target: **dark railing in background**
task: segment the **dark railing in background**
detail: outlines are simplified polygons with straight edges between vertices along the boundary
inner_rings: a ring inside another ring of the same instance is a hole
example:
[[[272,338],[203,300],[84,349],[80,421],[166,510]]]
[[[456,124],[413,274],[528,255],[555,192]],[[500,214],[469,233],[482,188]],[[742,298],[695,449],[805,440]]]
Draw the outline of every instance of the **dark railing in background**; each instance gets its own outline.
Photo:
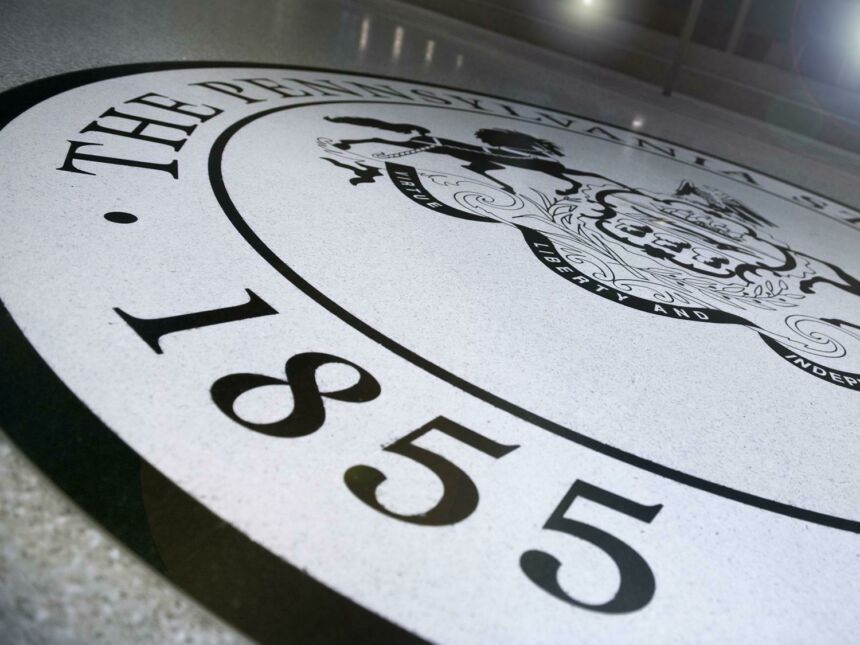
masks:
[[[692,42],[738,55],[751,60],[768,64],[824,82],[860,90],[860,3],[854,0],[712,0],[703,3],[692,37]],[[690,6],[690,0],[603,0],[601,10],[620,19],[678,37]]]
[[[666,95],[675,90],[855,152],[860,152],[860,0],[402,0],[552,50],[618,71],[662,87]]]

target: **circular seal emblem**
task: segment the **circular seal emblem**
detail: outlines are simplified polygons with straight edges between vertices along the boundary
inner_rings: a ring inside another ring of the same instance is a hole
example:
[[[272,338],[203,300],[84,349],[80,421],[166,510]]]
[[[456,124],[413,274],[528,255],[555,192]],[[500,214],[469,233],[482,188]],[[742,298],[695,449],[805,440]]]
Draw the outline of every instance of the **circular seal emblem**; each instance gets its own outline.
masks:
[[[860,281],[838,265],[816,257],[772,236],[780,227],[721,189],[684,179],[672,192],[654,193],[585,169],[565,165],[560,145],[522,131],[499,128],[477,129],[471,142],[436,137],[424,126],[386,122],[370,117],[323,117],[331,122],[414,136],[397,140],[376,136],[342,140],[319,139],[327,161],[352,171],[351,184],[371,183],[384,173],[412,201],[444,215],[475,221],[507,223],[520,229],[534,255],[571,282],[619,304],[654,314],[685,320],[746,325],[759,333],[766,344],[790,363],[836,385],[857,391],[860,375],[850,370],[856,366],[860,326],[844,319],[860,294]],[[514,187],[498,177],[511,172],[525,184]],[[352,150],[371,146],[379,150],[370,157]],[[403,164],[415,154],[424,167]],[[446,158],[440,161],[425,158],[431,154]],[[825,310],[837,317],[822,317]],[[664,154],[675,155],[671,146]]]
[[[256,638],[277,641],[287,629],[307,640],[426,640],[448,642],[568,642],[573,632],[589,642],[616,642],[633,629],[665,639],[750,639],[754,635],[846,638],[858,625],[843,598],[857,598],[858,448],[855,431],[860,385],[860,212],[765,174],[675,143],[563,111],[452,88],[330,70],[233,64],[184,63],[107,68],[46,79],[5,94],[0,163],[6,206],[2,213],[2,428],[80,504],[168,577]]]

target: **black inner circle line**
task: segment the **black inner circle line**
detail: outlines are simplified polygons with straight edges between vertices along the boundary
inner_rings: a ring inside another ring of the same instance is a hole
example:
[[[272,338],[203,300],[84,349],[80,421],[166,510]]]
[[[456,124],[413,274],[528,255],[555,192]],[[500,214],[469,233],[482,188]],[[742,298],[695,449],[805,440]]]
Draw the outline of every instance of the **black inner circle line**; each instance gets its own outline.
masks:
[[[291,109],[336,103],[382,103],[391,105],[393,101],[319,101],[271,108],[248,116],[234,123],[218,136],[211,150],[208,162],[209,179],[215,196],[231,223],[254,250],[284,277],[307,296],[347,324],[393,353],[456,388],[520,419],[589,449],[632,466],[696,489],[767,511],[825,526],[860,534],[860,522],[783,503],[736,489],[689,474],[636,455],[578,432],[512,403],[452,373],[404,346],[372,327],[328,297],[302,277],[266,245],[254,232],[238,211],[227,191],[222,172],[223,155],[227,144],[240,129],[262,117]],[[441,109],[451,109],[440,106],[426,106]],[[473,112],[454,108],[458,111]]]

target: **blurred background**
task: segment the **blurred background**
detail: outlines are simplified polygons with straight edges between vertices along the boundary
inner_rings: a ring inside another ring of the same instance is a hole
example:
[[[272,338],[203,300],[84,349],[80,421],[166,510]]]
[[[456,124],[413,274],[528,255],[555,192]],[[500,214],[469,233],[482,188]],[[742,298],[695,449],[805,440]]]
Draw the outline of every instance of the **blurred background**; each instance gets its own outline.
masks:
[[[860,199],[860,0],[0,0],[0,91],[51,75],[109,65],[164,61],[238,61],[333,68],[400,77],[482,91],[570,111],[689,145],[755,168],[857,207]],[[171,586],[97,524],[33,466],[21,448],[0,434],[0,642],[124,643],[133,642],[185,643],[244,642],[244,638]]]
[[[860,148],[860,4],[855,0],[403,0],[413,4],[618,71],[791,130],[857,152]]]

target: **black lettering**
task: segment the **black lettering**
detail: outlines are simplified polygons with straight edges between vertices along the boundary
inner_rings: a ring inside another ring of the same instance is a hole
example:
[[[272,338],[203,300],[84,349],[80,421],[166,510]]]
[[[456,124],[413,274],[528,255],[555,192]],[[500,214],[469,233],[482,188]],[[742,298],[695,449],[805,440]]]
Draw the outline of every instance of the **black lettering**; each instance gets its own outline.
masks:
[[[181,149],[190,134],[196,129],[197,125],[182,125],[141,116],[122,113],[110,107],[100,118],[112,118],[129,120],[138,123],[130,130],[125,130],[104,126],[97,121],[93,121],[82,129],[80,133],[96,132],[131,138],[137,140],[165,145],[170,147],[177,151]],[[153,126],[178,130],[187,135],[180,139],[168,139],[144,133],[146,129]]]
[[[412,89],[410,92],[422,98],[429,103],[443,105],[451,105],[451,102],[444,98],[440,97],[430,90],[416,89]]]
[[[643,149],[660,153],[668,156],[674,158],[676,157],[676,150],[670,146],[664,147],[659,146],[645,139],[637,137],[637,146]]]
[[[251,98],[245,95],[245,91],[242,87],[232,83],[217,81],[191,83],[192,86],[200,86],[241,100],[248,104],[266,101],[264,99]]]
[[[510,115],[516,117],[522,117],[519,113],[515,111],[513,107],[503,103],[497,103],[502,109]]]
[[[348,89],[332,81],[326,80],[321,80],[311,81],[296,79],[287,79],[292,82],[303,86],[318,93],[323,96],[336,96],[345,94],[355,96],[361,96],[361,94],[353,90]]]
[[[758,186],[759,184],[755,181],[754,177],[747,172],[743,171],[722,171],[720,173],[733,178],[737,177],[750,184]]]
[[[402,98],[406,100],[413,101],[412,97],[387,85],[369,85],[350,81],[349,84],[358,88],[363,91],[367,92],[371,96],[379,98],[387,98],[389,97]]]
[[[459,101],[469,106],[481,111],[488,111],[487,109],[480,105],[480,99],[465,97],[459,95],[449,94],[448,96],[457,101]]]
[[[814,197],[810,195],[803,194],[801,195],[797,195],[792,198],[793,200],[798,202],[805,206],[812,207],[818,210],[822,210],[827,206],[827,202],[820,199]]]
[[[173,112],[198,119],[202,122],[205,122],[217,115],[223,113],[223,110],[209,105],[203,105],[199,107],[209,108],[210,112],[202,114],[187,108],[196,107],[192,104],[171,99],[162,95],[151,92],[125,102],[126,104],[133,103],[144,105]],[[168,104],[152,100],[151,97],[157,97],[165,100]]]
[[[145,319],[133,316],[118,308],[113,309],[138,335],[145,342],[158,354],[162,354],[164,350],[160,346],[160,339],[165,335],[197,328],[277,314],[278,312],[251,290],[245,289],[249,297],[248,302],[238,305],[160,318]]]
[[[545,120],[555,124],[569,129],[572,124],[575,123],[575,120],[564,117],[562,117],[543,112],[538,112],[538,121]]]
[[[305,92],[301,91],[297,93],[295,89],[284,86],[271,79],[263,78],[240,79],[240,80],[275,93],[284,98],[296,98],[308,96],[312,96],[311,92]]]
[[[97,174],[83,170],[75,165],[75,161],[85,161],[143,168],[164,171],[171,175],[174,179],[178,179],[178,162],[174,160],[165,164],[105,156],[79,152],[80,148],[87,146],[99,146],[103,144],[69,140],[70,146],[63,164],[58,170],[89,175]]]
[[[599,126],[595,126],[585,131],[587,133],[605,137],[617,142],[622,142],[622,140],[603,128]]]

